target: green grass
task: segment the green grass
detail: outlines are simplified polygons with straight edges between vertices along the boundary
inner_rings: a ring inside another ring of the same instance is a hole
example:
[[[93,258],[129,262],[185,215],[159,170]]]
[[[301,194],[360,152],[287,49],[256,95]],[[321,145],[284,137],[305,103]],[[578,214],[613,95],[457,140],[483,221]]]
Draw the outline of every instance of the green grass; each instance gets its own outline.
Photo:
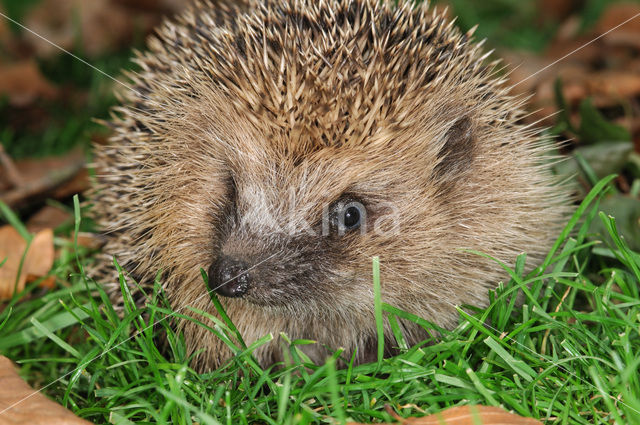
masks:
[[[379,296],[379,269],[386,266],[373,258],[373,277],[379,333],[386,318],[395,330],[399,319],[410,320],[442,333],[442,338],[407,348],[399,334],[395,334],[402,354],[370,364],[355,366],[345,357],[347,368],[335,369],[340,350],[323,365],[311,365],[298,347],[310,341],[297,340],[284,347],[286,362],[263,370],[250,353],[275,336],[269,335],[248,347],[238,343],[237,331],[223,314],[209,330],[228,342],[236,356],[221,369],[200,375],[190,368],[183,338],[172,330],[171,321],[185,314],[169,309],[158,284],[157,298],[145,309],[137,309],[130,300],[123,277],[122,286],[127,303],[124,318],[118,318],[102,289],[84,275],[81,268],[90,261],[90,253],[74,250],[74,245],[57,238],[62,255],[53,272],[71,285],[45,294],[32,287],[0,312],[0,352],[19,362],[24,377],[80,416],[97,423],[241,424],[246,423],[290,424],[392,421],[384,406],[388,405],[401,416],[418,416],[462,404],[495,405],[554,424],[640,424],[640,323],[640,255],[632,251],[617,235],[615,219],[599,213],[598,202],[610,178],[597,184],[575,213],[542,266],[524,276],[525,254],[516,259],[514,268],[505,267],[512,279],[490,292],[491,305],[484,310],[469,306],[460,310],[460,325],[452,331],[441,331],[428,322],[388,305]],[[612,241],[611,247],[588,238],[593,220],[601,221]],[[157,349],[156,342],[160,333],[167,333],[166,350]],[[18,219],[4,208],[3,213],[10,222]],[[76,229],[80,224],[80,211],[76,200]],[[521,292],[525,300],[521,307],[514,300]]]
[[[96,123],[94,119],[107,119],[110,114],[110,108],[117,104],[114,94],[115,79],[123,80],[122,71],[137,69],[131,61],[133,48],[143,47],[144,35],[135,32],[131,46],[125,46],[115,51],[106,51],[94,57],[89,57],[82,49],[80,28],[74,28],[77,43],[71,50],[72,56],[60,51],[58,55],[44,58],[32,57],[45,79],[60,92],[55,99],[36,99],[30,104],[18,107],[11,105],[6,97],[0,96],[0,142],[11,157],[15,159],[61,155],[76,147],[88,147],[93,137],[108,135],[108,130]],[[8,17],[18,22],[22,22],[26,13],[41,2],[41,0],[0,0],[0,8],[3,7]],[[7,52],[5,47],[0,42],[0,62],[10,63],[22,58],[16,58]],[[14,33],[20,34],[26,31],[14,22],[8,21],[9,26]]]
[[[92,119],[108,119],[110,108],[116,104],[116,99],[113,93],[114,84],[112,80],[70,56],[62,55],[45,61],[39,61],[39,66],[46,78],[59,89],[69,93],[56,100],[38,100],[36,104],[25,108],[18,108],[11,106],[6,98],[0,98],[0,141],[12,158],[41,157],[51,155],[60,155],[77,146],[88,146],[94,135],[107,135],[108,131]],[[130,58],[131,53],[128,49],[118,53],[90,60],[95,67],[108,74],[120,78],[122,68],[133,68]]]

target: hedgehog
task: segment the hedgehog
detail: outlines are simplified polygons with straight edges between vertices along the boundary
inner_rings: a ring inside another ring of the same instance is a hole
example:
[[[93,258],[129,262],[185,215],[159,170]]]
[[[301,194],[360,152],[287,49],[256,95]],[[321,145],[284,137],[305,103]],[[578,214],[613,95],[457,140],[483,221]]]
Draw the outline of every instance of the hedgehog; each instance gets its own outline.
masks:
[[[512,94],[505,72],[473,38],[473,31],[462,32],[443,14],[432,10],[426,2],[363,0],[247,0],[237,4],[199,0],[181,15],[166,21],[148,41],[148,51],[135,54],[139,71],[126,74],[130,81],[108,123],[113,132],[108,144],[95,146],[96,181],[90,197],[96,219],[106,240],[95,274],[108,290],[115,306],[123,304],[113,257],[125,271],[136,302],[146,303],[157,275],[172,307],[202,322],[212,324],[196,310],[220,317],[209,294],[214,291],[247,345],[269,334],[276,336],[253,353],[262,366],[284,361],[279,335],[316,341],[301,348],[311,361],[320,363],[338,347],[358,363],[375,360],[377,343],[371,258],[381,258],[381,300],[448,330],[457,325],[459,305],[487,306],[489,290],[507,276],[496,260],[509,264],[525,251],[530,270],[544,259],[567,214],[567,190],[552,171],[550,159],[555,148],[534,126],[523,124],[525,99]],[[176,320],[198,370],[220,368],[234,353],[213,333],[191,320]],[[407,344],[418,344],[431,334],[413,322],[401,321],[398,326]],[[398,345],[385,323],[385,356],[397,352]]]

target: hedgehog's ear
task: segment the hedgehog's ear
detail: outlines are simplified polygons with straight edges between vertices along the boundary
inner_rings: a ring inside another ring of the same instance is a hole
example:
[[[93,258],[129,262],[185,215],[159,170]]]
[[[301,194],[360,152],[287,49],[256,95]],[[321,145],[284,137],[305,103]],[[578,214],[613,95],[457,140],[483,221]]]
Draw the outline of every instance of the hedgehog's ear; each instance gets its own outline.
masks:
[[[471,166],[474,159],[475,149],[475,135],[473,129],[472,120],[469,116],[464,116],[455,121],[447,131],[441,148],[437,156],[437,163],[433,172],[433,179],[445,182],[459,177],[472,167]]]

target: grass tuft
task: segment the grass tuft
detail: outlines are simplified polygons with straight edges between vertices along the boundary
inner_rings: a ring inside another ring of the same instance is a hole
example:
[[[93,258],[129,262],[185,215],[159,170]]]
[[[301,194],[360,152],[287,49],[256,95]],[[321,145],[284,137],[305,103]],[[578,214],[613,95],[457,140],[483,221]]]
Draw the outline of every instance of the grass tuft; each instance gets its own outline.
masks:
[[[92,260],[90,254],[79,248],[56,261],[55,271],[60,280],[69,283],[47,293],[31,286],[0,311],[0,352],[19,362],[24,377],[82,417],[97,423],[246,424],[250,423],[295,424],[393,421],[385,406],[404,417],[424,415],[462,404],[494,405],[553,424],[640,424],[640,296],[640,258],[618,234],[615,219],[598,212],[598,200],[610,179],[599,182],[574,215],[542,266],[524,275],[526,255],[517,258],[513,268],[503,265],[511,278],[489,293],[491,304],[485,309],[461,307],[459,326],[450,332],[384,302],[380,295],[379,259],[373,259],[372,270],[377,328],[382,341],[385,322],[398,342],[398,356],[383,359],[380,345],[378,362],[357,366],[339,350],[322,365],[313,365],[299,348],[314,341],[292,340],[283,334],[284,363],[264,369],[253,359],[252,352],[275,337],[271,334],[247,346],[214,294],[211,301],[219,307],[221,319],[193,309],[190,314],[170,309],[157,280],[154,300],[144,308],[137,307],[128,293],[128,277],[121,272],[121,286],[126,303],[123,318],[117,315],[102,288],[86,277],[82,267]],[[220,369],[199,375],[190,366],[184,338],[171,326],[176,317],[195,321],[224,340],[237,355]],[[400,335],[399,320],[411,320],[438,337],[409,348]],[[608,236],[601,244],[588,232],[594,219],[602,222]],[[81,229],[80,208],[76,201],[76,230]],[[55,242],[61,250],[73,249],[58,237]],[[206,325],[190,316],[206,316],[213,325]],[[164,333],[166,349],[158,349],[156,342]]]

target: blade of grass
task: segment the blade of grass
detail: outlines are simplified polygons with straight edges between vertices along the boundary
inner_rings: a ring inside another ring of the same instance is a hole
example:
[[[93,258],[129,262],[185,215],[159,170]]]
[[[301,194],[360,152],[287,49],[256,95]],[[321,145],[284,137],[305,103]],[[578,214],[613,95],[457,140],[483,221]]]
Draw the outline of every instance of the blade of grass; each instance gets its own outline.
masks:
[[[382,314],[381,288],[380,275],[380,268],[379,257],[374,256],[372,260],[374,295],[374,307],[377,337],[377,359],[378,363],[382,362],[384,355],[384,346],[385,342],[384,337],[384,324]]]

